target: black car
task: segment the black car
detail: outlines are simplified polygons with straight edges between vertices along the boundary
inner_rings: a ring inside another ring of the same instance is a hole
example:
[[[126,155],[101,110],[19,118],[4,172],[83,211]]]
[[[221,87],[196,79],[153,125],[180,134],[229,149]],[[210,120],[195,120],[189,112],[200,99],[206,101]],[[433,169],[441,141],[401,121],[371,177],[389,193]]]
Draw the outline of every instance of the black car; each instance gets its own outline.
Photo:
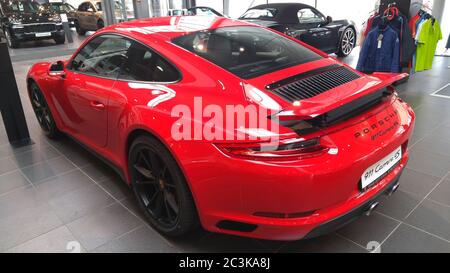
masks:
[[[62,25],[61,19],[58,14],[46,11],[41,5],[36,2],[21,0],[14,0],[10,1],[0,1],[0,15],[1,21],[0,26],[6,38],[9,47],[15,48],[19,46],[20,42],[34,40],[53,39],[58,44],[63,44],[65,41],[65,34]]]
[[[66,14],[68,18],[69,25],[71,28],[75,28],[75,26],[74,22],[75,18],[74,13],[75,15],[76,10],[73,6],[67,3],[55,2],[51,2],[53,3],[46,3],[42,4],[43,7],[50,12],[60,14]]]
[[[281,3],[279,4],[269,4],[256,6],[251,8],[243,15],[239,19],[258,24],[279,31],[296,38],[304,42],[329,54],[334,53],[341,57],[349,56],[356,44],[357,37],[355,24],[348,20],[333,21],[331,17],[326,17],[315,8],[305,4],[287,3]]]

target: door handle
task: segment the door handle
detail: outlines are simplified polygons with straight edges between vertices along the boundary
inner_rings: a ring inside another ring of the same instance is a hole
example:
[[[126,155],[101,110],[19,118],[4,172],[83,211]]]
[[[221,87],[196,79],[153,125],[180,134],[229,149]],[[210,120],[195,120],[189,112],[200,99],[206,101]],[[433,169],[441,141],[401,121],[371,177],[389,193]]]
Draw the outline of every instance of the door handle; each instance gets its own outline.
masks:
[[[101,111],[105,110],[105,105],[102,103],[94,101],[93,101],[90,103],[91,107],[95,108],[97,110]]]

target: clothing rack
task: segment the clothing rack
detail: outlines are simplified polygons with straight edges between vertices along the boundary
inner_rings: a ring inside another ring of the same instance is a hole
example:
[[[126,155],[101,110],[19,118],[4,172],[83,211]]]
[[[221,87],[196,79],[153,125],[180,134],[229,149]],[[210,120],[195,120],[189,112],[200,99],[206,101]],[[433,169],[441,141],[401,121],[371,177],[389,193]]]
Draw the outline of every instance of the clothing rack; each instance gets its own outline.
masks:
[[[379,10],[379,14],[383,14],[388,7],[396,6],[402,14],[408,18],[410,17],[409,12],[411,4],[411,0],[381,0]]]

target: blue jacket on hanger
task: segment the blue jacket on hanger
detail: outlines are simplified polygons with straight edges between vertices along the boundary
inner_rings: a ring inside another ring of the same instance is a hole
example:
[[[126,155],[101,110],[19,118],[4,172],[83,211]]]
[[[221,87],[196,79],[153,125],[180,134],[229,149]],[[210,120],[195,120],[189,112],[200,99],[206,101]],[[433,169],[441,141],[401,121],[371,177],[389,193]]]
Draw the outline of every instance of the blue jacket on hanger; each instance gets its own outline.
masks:
[[[357,68],[357,70],[367,73],[380,72],[386,72],[397,73],[401,72],[400,61],[400,40],[397,32],[392,27],[388,26],[381,30],[378,25],[369,33],[361,50]],[[380,43],[379,40],[381,34],[383,35]]]

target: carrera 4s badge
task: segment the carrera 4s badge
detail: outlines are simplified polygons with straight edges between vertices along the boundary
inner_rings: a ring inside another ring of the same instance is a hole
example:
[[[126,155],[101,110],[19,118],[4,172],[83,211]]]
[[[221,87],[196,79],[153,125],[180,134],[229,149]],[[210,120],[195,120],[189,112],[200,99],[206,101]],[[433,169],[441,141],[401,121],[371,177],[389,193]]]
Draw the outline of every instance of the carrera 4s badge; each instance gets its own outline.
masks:
[[[360,131],[355,133],[354,135],[357,139],[363,136],[370,135],[371,135],[371,140],[373,141],[382,136],[385,135],[399,126],[399,122],[397,120],[393,122],[392,121],[397,115],[398,117],[398,111],[394,110],[384,117],[385,118],[380,119],[376,122]]]

